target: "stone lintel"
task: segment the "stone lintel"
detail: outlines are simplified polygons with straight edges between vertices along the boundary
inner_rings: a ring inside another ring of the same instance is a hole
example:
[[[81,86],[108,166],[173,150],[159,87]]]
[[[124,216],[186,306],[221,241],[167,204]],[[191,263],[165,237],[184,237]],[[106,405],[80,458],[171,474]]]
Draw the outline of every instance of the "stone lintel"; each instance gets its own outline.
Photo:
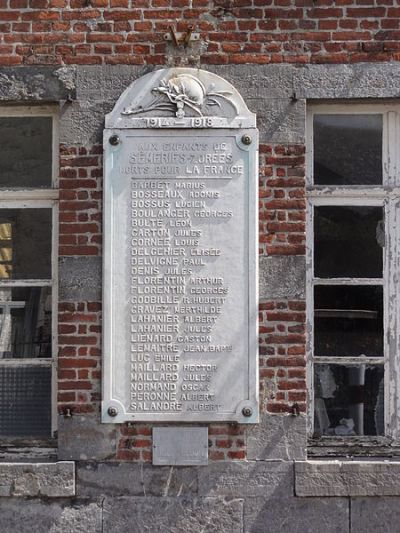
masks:
[[[76,99],[76,93],[75,83],[76,71],[74,67],[27,66],[26,66],[21,67],[4,67],[0,68],[0,102],[32,103],[36,104],[41,103],[56,102]]]

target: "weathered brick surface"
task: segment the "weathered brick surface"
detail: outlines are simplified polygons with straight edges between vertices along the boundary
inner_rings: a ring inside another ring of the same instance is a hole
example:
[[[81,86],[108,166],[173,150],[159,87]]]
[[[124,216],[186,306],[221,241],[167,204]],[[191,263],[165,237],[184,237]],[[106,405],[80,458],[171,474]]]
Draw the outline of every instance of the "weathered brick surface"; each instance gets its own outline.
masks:
[[[101,233],[102,165],[102,147],[97,145],[90,148],[69,146],[62,145],[60,152],[60,176],[59,185],[60,189],[59,242],[59,256],[88,256],[101,254],[102,237]]]
[[[259,191],[260,203],[259,208],[260,254],[275,255],[305,255],[305,249],[305,156],[305,149],[303,145],[270,145],[260,145],[260,186]]]
[[[305,412],[306,406],[305,341],[305,303],[301,301],[265,301],[260,304],[260,377],[263,407],[268,413],[290,413]]]
[[[163,37],[172,24],[180,32],[192,24],[206,44],[201,54],[202,64],[285,63],[346,63],[395,60],[400,59],[400,39],[399,10],[396,0],[378,0],[374,2],[362,0],[205,0],[59,0],[1,0],[0,5],[0,64],[9,66],[26,64],[75,65],[115,64],[138,65],[149,64],[164,65],[169,48]]]
[[[58,364],[58,395],[59,409],[62,413],[68,408],[77,414],[97,411],[100,399],[101,362],[101,302],[60,302],[58,319],[59,323],[59,330],[58,341],[59,345]]]

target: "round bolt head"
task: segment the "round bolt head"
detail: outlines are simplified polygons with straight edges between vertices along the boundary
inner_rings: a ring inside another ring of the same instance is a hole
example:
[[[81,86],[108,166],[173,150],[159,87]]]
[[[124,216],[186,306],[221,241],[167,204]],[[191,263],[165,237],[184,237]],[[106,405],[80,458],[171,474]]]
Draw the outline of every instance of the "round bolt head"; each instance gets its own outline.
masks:
[[[242,409],[242,413],[245,417],[249,417],[252,416],[253,412],[251,408],[249,407],[245,407]]]
[[[108,411],[109,416],[113,417],[117,416],[118,412],[116,408],[114,407],[109,407],[107,413]]]
[[[114,133],[109,139],[109,143],[114,146],[118,145],[120,143],[120,139],[117,134],[116,136]]]
[[[246,134],[244,134],[241,139],[243,144],[248,145],[250,145],[252,143],[252,139],[250,135]]]

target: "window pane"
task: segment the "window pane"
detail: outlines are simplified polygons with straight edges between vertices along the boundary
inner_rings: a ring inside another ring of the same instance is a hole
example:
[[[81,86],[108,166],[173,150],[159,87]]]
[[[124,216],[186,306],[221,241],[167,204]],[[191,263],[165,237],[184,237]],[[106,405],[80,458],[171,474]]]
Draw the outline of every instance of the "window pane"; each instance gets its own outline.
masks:
[[[0,366],[0,436],[7,437],[51,437],[51,367],[5,367]]]
[[[20,288],[0,289],[0,359],[9,358],[26,358],[51,357],[51,287],[18,287]]]
[[[51,256],[52,214],[51,209],[0,209],[0,279],[51,279]]]
[[[315,286],[314,291],[314,356],[358,356],[383,357],[383,288],[379,286]]]
[[[382,114],[338,114],[314,115],[314,183],[324,185],[373,185],[382,183]]]
[[[384,372],[383,365],[361,365],[357,366],[343,365],[315,365],[314,380],[314,430],[315,436],[324,435],[340,436],[373,435],[384,435]]]
[[[384,236],[383,207],[333,206],[314,207],[314,239],[315,243],[314,260],[314,271],[316,277],[366,277],[381,278],[383,273],[383,252]]]
[[[38,117],[26,116],[24,117],[0,117],[0,142],[1,146],[0,157],[0,187],[51,187],[52,181],[52,117]]]

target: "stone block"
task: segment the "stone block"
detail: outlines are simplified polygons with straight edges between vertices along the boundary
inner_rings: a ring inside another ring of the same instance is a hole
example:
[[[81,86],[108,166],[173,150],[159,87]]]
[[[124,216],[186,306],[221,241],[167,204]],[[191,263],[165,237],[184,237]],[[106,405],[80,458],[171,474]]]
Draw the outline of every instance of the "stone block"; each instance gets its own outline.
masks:
[[[244,533],[265,533],[269,532],[290,533],[349,533],[349,501],[343,498],[321,499],[316,498],[300,499],[294,498],[268,499],[260,497],[246,499],[244,505]]]
[[[180,498],[174,499],[170,498],[140,497],[124,498],[106,498],[104,502],[103,521],[104,533],[120,533],[124,531],[156,533],[186,533],[191,532],[214,533],[242,533],[243,529],[242,517],[243,513],[243,500],[227,500],[220,498],[188,499]]]
[[[289,65],[248,65],[206,65],[204,69],[213,72],[226,79],[237,88],[245,100],[248,98],[256,98],[260,100],[271,98],[280,98],[287,99],[291,97],[293,93],[293,80],[295,68]]]
[[[246,97],[245,101],[251,111],[257,115],[257,124],[260,134],[260,143],[289,144],[303,144],[305,141],[305,128],[306,108],[304,99],[295,102],[288,98],[283,99],[271,98],[259,99],[261,98]]]
[[[259,425],[251,427],[247,431],[247,458],[250,460],[304,460],[306,457],[307,436],[306,429],[306,420],[304,416],[289,416],[267,415],[264,414]]]
[[[40,66],[30,66],[14,68],[4,67],[0,68],[0,101],[45,103],[49,102],[53,103],[62,100],[71,99],[75,98],[75,67],[65,67],[59,68]]]
[[[207,51],[208,43],[200,38],[198,41],[192,41],[189,47],[176,47],[172,41],[167,42],[166,51],[166,65],[172,68],[178,65],[181,67],[200,67],[201,55]]]
[[[110,424],[101,424],[99,418],[93,415],[89,416],[74,415],[70,418],[65,418],[60,416],[58,422],[58,435],[59,459],[64,460],[94,460],[103,461],[115,457],[117,430],[115,426]]]
[[[259,259],[259,297],[262,299],[305,299],[305,287],[306,271],[305,258],[301,256],[261,256]]]
[[[77,67],[77,97],[80,101],[92,104],[96,102],[102,102],[106,101],[115,103],[122,93],[133,81],[151,71],[155,68],[150,66],[113,65],[98,66],[81,66]]]
[[[399,523],[399,518],[400,498],[389,498],[383,497],[381,498],[359,498],[351,500],[351,533],[393,533],[398,532],[400,528]]]
[[[113,107],[112,103],[102,102],[93,102],[75,101],[66,104],[61,108],[60,125],[60,142],[67,145],[81,145],[87,147],[97,144],[102,144],[102,138],[105,116]]]
[[[20,499],[4,499],[0,501],[0,531],[7,533],[103,533],[102,524],[102,514],[100,505],[96,503],[91,503],[75,500],[73,505],[54,503],[50,503],[42,501],[25,500],[22,503]]]
[[[197,468],[155,467],[150,465],[122,463],[87,463],[78,465],[77,470],[77,496],[94,497],[105,495],[114,497],[121,496],[187,496],[197,494]]]
[[[400,66],[395,63],[364,63],[355,65],[308,65],[295,70],[294,79],[294,88],[298,97],[303,98],[325,99],[332,98],[338,99],[371,98],[392,98],[400,96]]]
[[[293,493],[293,464],[290,462],[275,462],[254,461],[250,462],[218,462],[210,464],[208,467],[199,469],[198,473],[199,483],[199,495],[204,496],[220,496],[236,498],[244,498],[264,495],[265,499],[273,499],[291,496]]]
[[[29,497],[47,497],[51,498],[75,496],[75,466],[73,462],[56,462],[54,463],[0,463],[0,497],[10,497],[14,496]]]
[[[102,297],[102,266],[100,257],[63,257],[59,259],[59,300],[64,302],[69,301],[79,302],[82,301],[100,301]]]
[[[356,461],[308,461],[295,463],[295,488],[297,496],[393,496],[400,495],[400,462]]]

